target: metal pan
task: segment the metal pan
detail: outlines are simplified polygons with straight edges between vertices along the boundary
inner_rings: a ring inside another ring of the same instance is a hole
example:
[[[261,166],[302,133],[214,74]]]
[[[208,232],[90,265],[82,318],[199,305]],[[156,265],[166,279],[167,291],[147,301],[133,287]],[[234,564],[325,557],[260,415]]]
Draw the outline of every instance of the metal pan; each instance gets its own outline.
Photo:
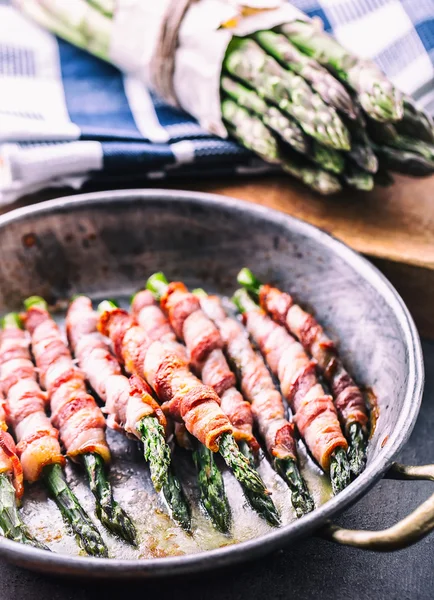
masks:
[[[142,548],[135,554],[105,534],[112,559],[98,559],[76,556],[76,548],[51,503],[37,484],[27,491],[23,515],[37,535],[45,535],[55,552],[47,553],[0,538],[0,555],[16,564],[43,572],[98,578],[165,577],[223,567],[264,554],[318,531],[334,541],[364,548],[387,550],[403,547],[418,540],[434,528],[434,495],[402,522],[383,532],[362,532],[342,530],[328,521],[362,496],[386,473],[393,477],[412,479],[434,479],[434,465],[415,468],[394,465],[393,459],[406,442],[417,418],[423,389],[423,362],[418,335],[409,313],[395,290],[369,262],[318,229],[285,215],[239,201],[199,193],[149,190],[100,193],[64,198],[12,212],[0,218],[0,311],[19,308],[24,297],[38,293],[53,302],[79,292],[98,298],[115,297],[127,298],[129,293],[141,287],[149,273],[163,269],[169,276],[228,295],[234,290],[236,273],[243,264],[252,267],[263,280],[272,280],[293,293],[301,303],[311,308],[339,343],[346,363],[361,384],[374,389],[381,412],[369,448],[368,464],[364,473],[337,497],[331,498],[324,479],[301,447],[305,472],[313,487],[318,509],[297,521],[288,506],[286,489],[264,460],[261,470],[282,512],[283,526],[277,530],[266,527],[243,503],[239,488],[227,472],[225,478],[235,519],[231,538],[214,537],[199,508],[194,513],[195,534],[187,540],[168,520],[160,500],[152,492],[145,466],[135,446],[118,434],[109,434],[114,456],[112,479],[118,496],[138,522]],[[193,505],[197,499],[189,457],[176,456],[177,464]],[[69,477],[82,502],[92,512],[92,502],[78,471],[70,467]]]

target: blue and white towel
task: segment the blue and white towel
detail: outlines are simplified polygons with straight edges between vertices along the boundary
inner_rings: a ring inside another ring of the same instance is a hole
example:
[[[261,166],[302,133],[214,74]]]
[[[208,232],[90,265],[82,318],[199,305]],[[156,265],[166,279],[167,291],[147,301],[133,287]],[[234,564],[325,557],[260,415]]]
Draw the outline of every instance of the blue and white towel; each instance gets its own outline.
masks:
[[[264,172],[270,168],[234,142],[213,137],[205,131],[187,114],[169,107],[147,91],[142,83],[46,32],[25,18],[6,0],[0,0],[0,204],[11,202],[23,195],[48,187],[68,185],[77,188],[89,181],[102,186],[118,184],[127,186],[137,182],[176,177],[219,176],[232,173],[245,174]],[[293,0],[293,4],[311,16],[318,16],[341,43],[360,55],[374,59],[401,90],[412,94],[429,112],[434,112],[434,0]]]

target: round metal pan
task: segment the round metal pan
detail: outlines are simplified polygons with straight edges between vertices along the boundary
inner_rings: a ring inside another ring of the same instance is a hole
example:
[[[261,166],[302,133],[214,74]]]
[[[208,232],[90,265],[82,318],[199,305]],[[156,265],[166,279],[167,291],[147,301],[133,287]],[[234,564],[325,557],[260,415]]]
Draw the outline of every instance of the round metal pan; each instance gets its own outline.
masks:
[[[275,282],[295,295],[299,302],[313,311],[332,336],[338,340],[345,361],[360,384],[373,389],[377,398],[380,414],[369,448],[367,469],[346,490],[300,520],[286,519],[282,527],[274,530],[253,526],[248,539],[210,550],[162,558],[128,559],[98,559],[38,550],[0,538],[0,555],[16,564],[42,572],[98,578],[165,577],[223,567],[264,554],[318,531],[334,541],[379,550],[389,550],[411,544],[434,528],[434,499],[430,499],[403,522],[384,532],[355,532],[338,529],[328,521],[353,503],[387,472],[397,478],[434,478],[433,466],[414,468],[393,465],[393,460],[408,438],[418,414],[423,388],[423,362],[420,343],[413,321],[399,295],[374,266],[340,242],[314,227],[283,214],[243,202],[206,194],[177,191],[135,190],[92,194],[59,199],[9,213],[0,218],[0,312],[19,308],[25,297],[38,293],[53,302],[81,291],[96,298],[122,296],[140,288],[150,273],[162,269],[169,277],[225,294],[233,293],[238,270],[244,265],[250,266],[263,280]],[[124,484],[128,484],[123,461],[114,467],[116,477],[124,476]],[[238,509],[241,521],[245,511],[242,505]]]

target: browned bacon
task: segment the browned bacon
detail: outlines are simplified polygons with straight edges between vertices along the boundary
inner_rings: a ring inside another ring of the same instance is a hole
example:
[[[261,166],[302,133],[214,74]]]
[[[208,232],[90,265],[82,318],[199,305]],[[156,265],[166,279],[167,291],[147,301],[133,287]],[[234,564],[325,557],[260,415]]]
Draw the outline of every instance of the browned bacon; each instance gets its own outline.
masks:
[[[313,357],[330,385],[334,397],[334,401],[340,420],[346,432],[352,423],[359,423],[366,432],[368,421],[368,411],[361,391],[343,365],[334,342],[329,338],[315,318],[296,304],[290,295],[268,285],[262,285],[260,293],[260,303],[263,309],[269,313],[275,321],[284,326],[298,339],[303,346]]]
[[[69,457],[74,459],[78,456],[85,453],[98,453],[107,463],[110,459],[110,452],[105,437],[105,420],[101,411],[94,399],[87,392],[83,373],[75,367],[71,354],[64,340],[58,327],[47,311],[40,307],[32,306],[24,316],[25,324],[32,337],[32,349],[39,372],[39,380],[41,385],[47,392],[50,402],[53,425],[59,429],[61,440]]]
[[[227,316],[224,310],[221,300],[216,296],[208,296],[200,299],[202,309],[217,325],[220,331],[228,357],[233,362],[240,374],[241,386],[245,397],[249,400],[255,421],[261,434],[265,441],[270,456],[281,459],[297,458],[296,444],[294,436],[294,426],[285,417],[285,410],[282,397],[275,387],[269,372],[259,354],[253,350],[245,330],[239,322]]]
[[[315,364],[310,360],[300,343],[291,336],[284,327],[274,322],[261,308],[244,313],[244,319],[247,329],[255,342],[259,347],[272,372],[279,378],[282,392],[290,405],[295,415],[294,420],[311,453],[324,470],[328,470],[332,452],[338,447],[347,448],[347,443],[342,433],[337,414],[331,396],[327,395],[317,379],[315,371]]]
[[[220,399],[212,388],[204,385],[191,373],[188,363],[173,347],[172,342],[158,341],[152,342],[142,327],[137,324],[134,318],[121,308],[102,313],[98,325],[99,331],[111,339],[117,355],[123,362],[127,371],[145,378],[154,390],[162,404],[163,411],[176,420],[184,422],[188,431],[213,451],[218,451],[218,439],[224,433],[233,431],[229,421],[220,408]]]
[[[98,316],[97,312],[93,310],[91,300],[83,295],[73,301],[68,310],[66,324],[69,341],[81,368],[85,374],[92,387],[102,400],[106,403],[105,411],[108,415],[107,424],[114,429],[123,430],[130,434],[140,438],[140,433],[137,429],[137,425],[141,419],[147,416],[156,416],[165,429],[167,424],[166,419],[160,407],[151,395],[151,391],[146,383],[137,376],[133,376],[129,379],[123,375],[118,361],[110,352],[110,342],[97,331]]]
[[[17,453],[21,460],[24,476],[27,481],[33,482],[39,479],[42,473],[42,469],[49,464],[64,464],[64,458],[61,453],[58,438],[58,432],[51,424],[45,412],[46,402],[46,395],[40,388],[36,380],[36,372],[31,357],[29,348],[30,340],[26,333],[17,327],[7,326],[0,337],[0,381],[7,398],[7,405],[9,420],[18,441]]]
[[[182,329],[182,338],[185,342],[191,357],[192,362],[200,373],[204,384],[213,388],[220,397],[222,410],[229,419],[234,429],[234,436],[237,441],[246,440],[254,451],[258,451],[259,446],[252,432],[253,418],[250,405],[236,388],[236,379],[228,364],[222,351],[223,341],[217,328],[210,319],[201,309],[196,297],[194,302],[186,301],[187,297],[192,296],[183,284],[171,284],[170,288],[172,292],[170,297],[165,296],[161,303],[168,311],[169,315],[177,315],[178,324],[175,319],[173,331],[162,310],[157,305],[151,293],[147,290],[139,292],[134,299],[132,309],[134,315],[151,340],[155,341],[164,339],[184,350],[184,346],[176,342],[176,337],[174,333],[175,325]],[[176,307],[182,305],[182,310]],[[183,321],[181,326],[181,312]],[[189,314],[188,310],[194,311]]]
[[[10,435],[7,431],[6,414],[6,404],[4,396],[0,385],[0,474],[6,474],[10,476],[14,485],[17,499],[21,498],[24,490],[23,485],[23,471],[22,466],[17,454],[15,443]]]

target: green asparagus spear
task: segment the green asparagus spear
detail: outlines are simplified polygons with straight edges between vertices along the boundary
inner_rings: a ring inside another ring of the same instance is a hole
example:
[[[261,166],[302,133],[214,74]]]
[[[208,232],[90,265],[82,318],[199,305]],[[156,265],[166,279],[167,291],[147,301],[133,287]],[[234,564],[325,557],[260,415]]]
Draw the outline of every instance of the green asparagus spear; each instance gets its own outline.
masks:
[[[107,529],[132,545],[136,545],[136,531],[132,522],[126,513],[114,499],[111,486],[106,475],[104,462],[100,455],[93,453],[83,455],[83,461],[88,478],[90,487],[96,501],[96,513],[100,521]]]
[[[342,176],[342,178],[346,184],[350,187],[360,191],[371,191],[374,186],[374,180],[373,175],[361,169],[354,165],[347,164],[346,170]]]
[[[37,540],[31,535],[26,526],[21,519],[17,508],[15,490],[7,474],[2,472],[0,475],[0,533],[8,539],[36,547],[40,549],[49,550],[49,548]]]
[[[116,0],[86,0],[104,15],[111,18],[113,18],[116,7]]]
[[[343,448],[338,448],[332,453],[330,463],[330,478],[333,492],[335,495],[344,490],[349,484],[351,480],[351,473],[350,466],[347,454]]]
[[[332,174],[321,169],[311,166],[307,163],[302,163],[294,157],[286,156],[282,156],[282,161],[281,165],[284,171],[288,173],[322,195],[328,195],[336,193],[342,189],[338,179]]]
[[[395,125],[400,134],[410,136],[424,142],[430,144],[434,144],[434,122],[430,115],[418,108],[413,99],[408,96],[404,96],[404,118]]]
[[[225,99],[222,103],[222,115],[225,122],[228,126],[229,132],[240,141],[243,145],[257,154],[266,161],[272,163],[279,163],[279,151],[277,142],[271,133],[258,117],[253,116],[230,99]]]
[[[399,121],[403,116],[404,111],[402,95],[378,68],[373,62],[360,59],[345,49],[329,35],[320,29],[312,22],[296,20],[283,25],[279,29],[300,51],[331,70],[340,80],[352,88],[358,94],[358,99],[366,113],[376,120],[381,121]]]
[[[161,425],[155,417],[150,416],[142,418],[137,425],[144,447],[144,458],[149,464],[152,482],[156,491],[162,493],[172,517],[185,531],[190,531],[191,527],[191,521],[190,508],[177,478],[172,469],[172,459],[170,449],[165,439],[165,434]],[[117,304],[113,301],[109,300],[104,300],[97,306],[100,313],[113,310],[117,308]]]
[[[229,503],[225,491],[222,475],[215,463],[213,453],[207,448],[203,444],[197,443],[193,453],[193,458],[197,471],[201,502],[205,510],[210,517],[215,527],[223,533],[228,533],[231,525],[231,513]]]
[[[110,46],[113,33],[113,20],[95,8],[85,0],[69,0],[65,2],[58,0],[18,0],[20,9],[27,15],[41,25],[67,41],[97,56],[103,60],[110,61]],[[94,0],[100,3],[107,0]]]
[[[283,141],[287,143],[296,151],[302,154],[307,154],[309,150],[309,146],[306,138],[301,129],[294,120],[283,114],[278,108],[269,105],[257,94],[240,83],[227,76],[223,76],[221,83],[222,90],[241,107],[246,109],[252,112],[261,119],[264,124],[275,134],[279,136]]]
[[[434,162],[416,153],[396,149],[389,146],[375,144],[374,147],[375,152],[379,159],[380,163],[380,167],[387,170],[417,177],[426,176],[430,175],[434,173]]]
[[[78,500],[69,487],[65,479],[61,466],[57,464],[53,464],[45,467],[43,471],[43,478],[46,486],[51,496],[57,505],[65,520],[71,527],[76,536],[78,543],[86,553],[94,556],[107,557],[108,553],[104,542],[98,531],[81,506]]]
[[[417,154],[421,156],[427,160],[433,162],[434,167],[434,145],[421,141],[409,136],[399,135],[395,139],[391,141],[388,145],[399,150],[411,152]]]
[[[313,140],[311,157],[312,161],[326,171],[336,174],[342,173],[345,167],[345,162],[343,154],[331,148],[325,147],[315,140]]]
[[[332,174],[305,163],[301,163],[294,158],[282,153],[275,138],[259,118],[240,107],[231,100],[227,99],[222,101],[222,114],[230,133],[248,148],[255,152],[267,162],[276,163],[280,162],[281,168],[316,191],[322,194],[333,194],[341,189],[339,181]]]
[[[356,478],[364,469],[366,464],[366,451],[367,439],[361,427],[358,423],[351,423],[348,428],[347,436],[349,443],[348,454],[347,452],[351,471]]]
[[[126,542],[133,543],[131,539],[135,537],[134,531],[134,527],[130,519],[113,498],[111,486],[105,475],[102,460],[96,453],[93,453],[94,461],[87,455],[83,458],[89,480],[89,484],[96,500],[96,512],[99,519],[108,530],[123,538]],[[24,300],[24,305],[27,311],[32,307],[38,307],[48,311],[47,302],[42,298],[38,296],[32,296]]]
[[[280,521],[275,505],[269,496],[265,485],[257,471],[251,465],[248,459],[240,450],[232,434],[226,433],[219,438],[219,452],[234,475],[239,482],[249,502],[256,511],[272,525],[278,525]],[[146,288],[151,291],[155,298],[159,301],[170,283],[163,273],[159,272],[152,275],[147,281]]]
[[[271,57],[266,54],[252,39],[234,39],[231,43],[227,52],[224,63],[224,69],[245,84],[256,89],[257,93],[265,99],[278,107],[297,121],[305,132],[316,139],[324,145],[340,150],[349,150],[350,146],[349,133],[334,108],[325,104],[319,95],[313,91],[303,78],[283,68]]]
[[[316,61],[301,53],[284,35],[271,31],[261,31],[252,36],[261,46],[264,50],[274,58],[284,67],[299,75],[311,84],[312,88],[318,93],[325,102],[340,111],[344,113],[351,119],[356,119],[356,109],[350,96],[344,86]]]
[[[378,160],[370,144],[371,143],[362,143],[356,142],[352,144],[352,148],[348,154],[349,159],[359,167],[368,173],[373,174],[377,173],[378,167]]]
[[[189,531],[191,527],[191,522],[190,509],[178,480],[172,471],[172,459],[170,449],[166,441],[163,428],[156,418],[150,416],[142,419],[138,424],[137,428],[141,435],[141,439],[144,446],[144,455],[145,459],[149,464],[151,475],[151,479],[157,492],[161,490],[165,499],[172,516],[185,530]]]

